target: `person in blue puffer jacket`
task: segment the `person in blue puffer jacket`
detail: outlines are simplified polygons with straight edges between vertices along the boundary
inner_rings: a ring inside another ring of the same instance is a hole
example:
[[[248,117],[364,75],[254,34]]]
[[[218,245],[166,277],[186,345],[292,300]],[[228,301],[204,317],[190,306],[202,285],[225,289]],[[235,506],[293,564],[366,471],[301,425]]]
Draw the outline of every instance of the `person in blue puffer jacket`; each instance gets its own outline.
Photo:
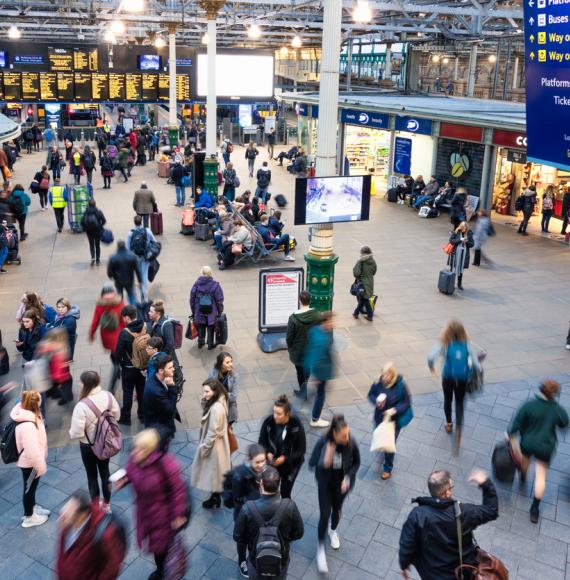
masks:
[[[70,302],[67,298],[60,298],[56,304],[57,315],[55,321],[50,326],[50,328],[56,328],[60,327],[64,328],[67,332],[69,347],[69,352],[70,360],[73,360],[75,346],[77,333],[77,321],[80,317],[80,312],[77,306],[72,306]]]

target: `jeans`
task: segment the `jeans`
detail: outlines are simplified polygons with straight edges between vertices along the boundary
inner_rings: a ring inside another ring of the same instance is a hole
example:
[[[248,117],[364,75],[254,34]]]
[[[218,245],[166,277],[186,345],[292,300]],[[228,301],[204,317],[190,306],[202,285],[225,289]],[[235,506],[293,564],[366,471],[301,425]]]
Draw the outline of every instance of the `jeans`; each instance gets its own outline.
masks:
[[[298,382],[300,389],[306,393],[307,386],[307,382],[309,378],[308,372],[307,374],[304,367],[301,363],[301,365],[295,365],[297,377]]]
[[[391,473],[393,469],[393,465],[394,461],[395,453],[384,453],[384,460],[383,471],[389,473]],[[396,441],[399,435],[400,431],[400,430],[397,426],[396,428],[395,435],[395,437]]]
[[[230,161],[230,153],[224,152],[222,155],[223,161],[224,159],[224,164],[227,165]]]
[[[24,513],[27,518],[33,515],[33,509],[35,505],[35,497],[40,478],[37,477],[27,486],[29,477],[34,469],[31,468],[21,468],[23,479],[23,501]],[[29,489],[26,491],[26,487]]]
[[[223,248],[223,235],[219,233],[214,233],[214,240],[218,252],[222,252]]]
[[[133,391],[137,393],[137,414],[141,419],[143,416],[143,397],[145,382],[145,378],[139,369],[132,367],[125,367],[123,366],[121,370],[122,374],[123,404],[121,411],[121,420],[125,420],[130,421],[131,417],[131,412],[133,401]]]
[[[526,233],[526,230],[530,219],[532,215],[532,211],[530,212],[523,212],[523,219],[520,224],[518,230],[519,233]]]
[[[370,299],[359,296],[357,300],[357,306],[354,312],[354,316],[357,316],[365,311],[369,319],[373,319],[373,311],[372,307],[370,303]]]
[[[292,474],[287,472],[282,472],[277,468],[279,472],[281,477],[280,492],[282,498],[291,498],[291,495],[294,484],[298,474],[298,472]]]
[[[413,205],[415,206],[413,207],[419,208],[423,203],[431,198],[431,196],[427,195],[419,195],[416,199]]]
[[[563,218],[563,222],[561,232],[561,234],[565,235],[569,220],[569,216],[567,214],[567,216]]]
[[[327,380],[319,380],[317,384],[317,392],[314,403],[312,411],[312,420],[316,421],[320,418],[321,414],[325,401],[325,391]]]
[[[112,365],[112,372],[110,381],[110,385],[108,390],[113,394],[115,393],[115,387],[116,381],[121,377],[121,371],[120,366],[116,360],[114,353],[110,353],[110,357]]]
[[[54,183],[57,178],[59,180],[61,176],[61,167],[59,166],[52,168],[52,172]]]
[[[275,238],[270,242],[275,246],[273,247],[277,248],[282,245],[284,246],[284,254],[285,256],[289,255],[290,249],[290,238],[288,234],[283,234],[283,235],[277,238]]]
[[[103,460],[96,457],[90,444],[80,443],[80,449],[82,461],[87,475],[88,487],[91,499],[94,500],[100,497],[100,491],[98,477],[99,476],[101,480],[101,488],[105,503],[110,503],[111,489],[108,479],[110,475],[109,464],[109,459]]]
[[[77,171],[73,171],[74,179],[74,183],[76,184],[80,184],[81,174],[79,170]]]
[[[0,249],[0,269],[3,268],[4,265],[8,255],[8,248],[6,245],[5,247]]]
[[[542,231],[547,232],[548,232],[549,224],[551,218],[553,214],[553,210],[544,210],[542,215],[541,226]]]
[[[145,228],[149,228],[150,214],[139,214],[141,217],[143,221],[143,227]]]
[[[124,182],[126,182],[128,181],[128,177],[126,172],[125,167],[119,166],[118,169],[124,180]]]
[[[92,181],[93,169],[85,169],[87,181],[88,183],[92,183]]]
[[[100,236],[87,233],[89,243],[91,259],[94,260],[100,261]]]
[[[176,186],[176,203],[179,205],[184,205],[185,203],[185,188],[181,186]]]
[[[268,148],[269,158],[272,159],[274,154],[274,145],[268,143],[267,148]]]
[[[255,162],[255,158],[251,159],[247,159],[248,164],[248,168],[250,175],[253,175]]]
[[[104,186],[104,188],[111,188],[111,176],[103,176]]]
[[[235,198],[235,186],[232,184],[226,184],[228,183],[224,184],[223,192],[223,196],[230,201],[234,202]]]
[[[118,294],[122,297],[124,291],[127,293],[128,299],[129,304],[134,306],[136,303],[136,298],[134,288],[134,286],[127,287],[119,286],[121,285],[116,285],[116,289]]]
[[[318,484],[319,519],[318,528],[318,537],[319,543],[323,543],[327,530],[330,519],[331,521],[331,529],[335,531],[340,521],[342,505],[347,494],[342,494],[340,487],[341,482],[333,475],[328,485]]]
[[[145,260],[145,259],[141,257],[136,257],[139,263],[139,267],[141,276],[141,280],[140,284],[141,288],[141,301],[147,300],[148,292],[148,285],[149,283],[148,278],[149,262]]]
[[[461,381],[449,378],[443,377],[442,382],[442,387],[444,395],[444,411],[447,424],[448,423],[452,423],[452,402],[455,395],[455,405],[456,423],[458,427],[461,427],[463,423],[464,407],[464,401],[466,390],[467,381]]]
[[[267,191],[268,187],[263,187],[257,186],[256,193],[255,191],[255,196],[261,198],[263,204],[266,204]]]
[[[64,216],[65,208],[53,208],[54,213],[58,230],[60,231],[63,229],[64,223]]]
[[[198,345],[204,345],[206,337],[206,331],[207,333],[207,341],[208,347],[214,347],[214,331],[215,325],[199,324],[198,327]]]

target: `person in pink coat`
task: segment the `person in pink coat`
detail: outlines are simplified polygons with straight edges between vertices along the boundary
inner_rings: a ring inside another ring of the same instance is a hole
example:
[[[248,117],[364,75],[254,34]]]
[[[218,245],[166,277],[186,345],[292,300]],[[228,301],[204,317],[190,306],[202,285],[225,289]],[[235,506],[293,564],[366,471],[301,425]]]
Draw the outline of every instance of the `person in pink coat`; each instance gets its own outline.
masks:
[[[23,496],[24,516],[21,527],[27,528],[44,524],[47,520],[50,512],[36,504],[35,496],[40,477],[46,473],[47,469],[46,459],[48,451],[46,431],[40,408],[41,402],[41,394],[37,391],[23,391],[21,401],[11,410],[10,417],[17,425],[15,431],[17,449],[20,454],[17,464],[22,471],[24,491]]]

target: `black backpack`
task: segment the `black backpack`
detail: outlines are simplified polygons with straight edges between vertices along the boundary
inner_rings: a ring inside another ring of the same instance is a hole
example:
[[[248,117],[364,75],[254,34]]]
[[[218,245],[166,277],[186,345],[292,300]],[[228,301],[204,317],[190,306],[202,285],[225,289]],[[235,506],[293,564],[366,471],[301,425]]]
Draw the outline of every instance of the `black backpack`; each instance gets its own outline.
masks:
[[[230,470],[224,474],[222,496],[224,506],[231,509],[235,506],[234,502],[233,493],[233,485],[232,485],[234,474],[234,470]]]
[[[509,442],[501,441],[495,445],[492,455],[492,465],[494,478],[501,482],[511,484],[514,479],[516,471],[516,465],[513,460],[511,447]]]
[[[145,256],[147,243],[147,236],[146,229],[142,228],[133,229],[130,243],[130,250],[137,256],[141,257]]]
[[[17,462],[22,452],[18,452],[16,441],[16,429],[18,425],[25,423],[32,423],[32,421],[27,421],[17,422],[10,420],[3,429],[0,444],[0,452],[3,462],[6,464]]]
[[[515,203],[515,210],[517,211],[521,211],[524,209],[525,203],[525,196],[521,194],[516,198]]]
[[[202,314],[208,314],[212,313],[213,307],[213,300],[211,295],[206,293],[207,294],[203,294],[199,297],[198,306],[199,312]]]
[[[269,520],[265,520],[258,509],[254,501],[249,501],[246,503],[252,516],[259,528],[256,544],[255,557],[255,568],[258,576],[279,578],[281,576],[285,562],[284,560],[283,545],[279,531],[279,527],[285,510],[288,504],[288,500],[282,499],[276,512]]]
[[[257,180],[259,188],[260,187],[266,187],[270,184],[269,172],[265,171],[260,171],[259,176]]]
[[[25,206],[23,201],[21,197],[12,195],[10,200],[10,204],[15,215],[18,216],[22,216],[25,212]]]
[[[91,155],[87,154],[88,155],[84,155],[83,162],[84,168],[88,170],[90,170],[94,168],[93,159]]]
[[[84,216],[84,228],[86,232],[97,232],[101,227],[99,217],[97,213],[93,211],[87,211]]]

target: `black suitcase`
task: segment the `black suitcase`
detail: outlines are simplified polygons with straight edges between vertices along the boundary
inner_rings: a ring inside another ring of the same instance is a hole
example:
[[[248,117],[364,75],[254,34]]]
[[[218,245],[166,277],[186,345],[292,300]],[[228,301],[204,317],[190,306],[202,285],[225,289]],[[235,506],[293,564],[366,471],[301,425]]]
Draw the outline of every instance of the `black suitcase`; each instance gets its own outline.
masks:
[[[397,190],[396,188],[392,188],[387,191],[388,202],[395,203],[398,201],[398,195]]]
[[[510,444],[505,441],[501,441],[495,445],[492,456],[492,465],[494,478],[501,482],[508,483],[512,483],[514,479],[516,471],[516,465],[512,457]]]
[[[227,317],[225,313],[222,313],[218,318],[216,322],[215,329],[215,337],[216,345],[224,345],[227,343],[228,335],[228,330]]]
[[[275,196],[275,201],[277,205],[281,208],[284,208],[287,204],[288,203],[287,200],[283,194],[279,194]]]
[[[209,224],[195,223],[195,239],[202,241],[206,241],[210,239],[210,228]]]
[[[449,295],[453,294],[455,289],[455,273],[451,271],[447,270],[442,270],[439,274],[438,288],[441,293]]]

